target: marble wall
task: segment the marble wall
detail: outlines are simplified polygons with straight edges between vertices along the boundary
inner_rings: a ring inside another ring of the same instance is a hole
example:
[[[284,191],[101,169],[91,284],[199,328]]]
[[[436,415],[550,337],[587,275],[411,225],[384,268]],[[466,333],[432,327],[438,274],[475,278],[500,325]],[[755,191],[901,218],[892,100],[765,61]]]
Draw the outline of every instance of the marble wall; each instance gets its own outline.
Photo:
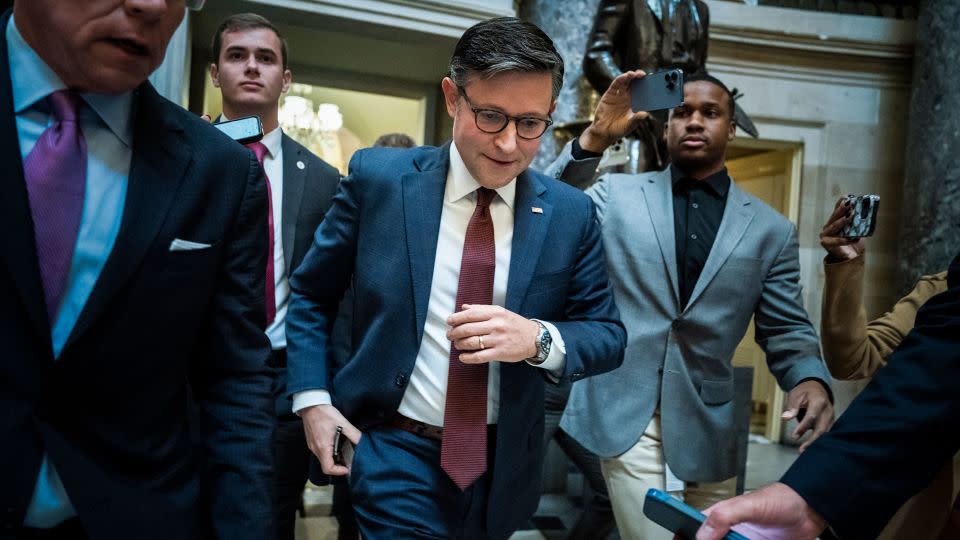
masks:
[[[909,290],[919,276],[944,270],[960,249],[960,138],[960,35],[956,25],[960,18],[960,3],[955,0],[929,0],[922,3],[918,26],[914,73],[914,85],[911,99],[902,212],[897,286],[899,290]]]

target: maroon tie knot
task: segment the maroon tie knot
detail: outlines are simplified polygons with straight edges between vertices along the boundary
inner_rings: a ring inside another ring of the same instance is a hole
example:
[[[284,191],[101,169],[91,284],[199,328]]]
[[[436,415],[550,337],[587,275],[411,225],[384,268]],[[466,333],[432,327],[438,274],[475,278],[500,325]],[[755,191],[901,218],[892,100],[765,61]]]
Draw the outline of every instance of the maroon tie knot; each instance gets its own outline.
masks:
[[[268,153],[268,149],[263,143],[258,141],[258,142],[249,143],[246,146],[253,151],[257,158],[262,165],[265,157]]]
[[[67,89],[54,92],[48,96],[53,110],[53,114],[56,119],[61,122],[71,122],[76,123],[77,119],[77,112],[81,103],[81,99],[74,91]]]
[[[493,199],[497,192],[488,188],[482,187],[477,189],[477,207],[488,207],[491,203]]]

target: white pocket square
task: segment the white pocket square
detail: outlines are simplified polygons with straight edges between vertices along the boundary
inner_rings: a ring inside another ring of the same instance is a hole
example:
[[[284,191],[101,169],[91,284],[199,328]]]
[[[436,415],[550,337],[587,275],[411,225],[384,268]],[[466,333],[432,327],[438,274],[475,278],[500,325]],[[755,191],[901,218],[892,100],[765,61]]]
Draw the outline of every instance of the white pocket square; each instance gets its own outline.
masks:
[[[169,251],[183,251],[200,250],[210,248],[210,244],[201,243],[178,239],[174,239],[170,244]]]

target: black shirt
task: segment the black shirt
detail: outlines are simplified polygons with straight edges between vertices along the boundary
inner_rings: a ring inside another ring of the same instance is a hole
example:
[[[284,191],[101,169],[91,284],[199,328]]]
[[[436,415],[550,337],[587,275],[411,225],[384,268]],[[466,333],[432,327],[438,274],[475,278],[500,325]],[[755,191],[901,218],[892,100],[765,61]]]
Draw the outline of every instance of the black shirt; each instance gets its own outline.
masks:
[[[702,180],[696,180],[688,177],[675,166],[670,165],[673,188],[673,196],[677,266],[681,305],[685,307],[696,285],[716,237],[723,215],[730,184],[730,179],[725,168]]]

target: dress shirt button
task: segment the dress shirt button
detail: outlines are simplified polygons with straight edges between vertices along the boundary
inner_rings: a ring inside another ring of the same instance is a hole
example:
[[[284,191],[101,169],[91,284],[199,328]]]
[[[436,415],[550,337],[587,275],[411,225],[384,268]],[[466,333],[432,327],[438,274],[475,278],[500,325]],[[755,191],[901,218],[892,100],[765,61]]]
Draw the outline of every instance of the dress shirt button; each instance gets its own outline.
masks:
[[[696,240],[698,238],[697,234],[691,234],[691,239]]]
[[[397,387],[403,387],[407,380],[407,376],[401,373],[397,375],[395,379],[395,383]]]
[[[674,329],[678,329],[681,325],[682,323],[682,319],[678,319],[680,318],[673,320],[671,325]]]
[[[696,209],[700,208],[699,207],[698,203],[692,203],[692,208]]]

